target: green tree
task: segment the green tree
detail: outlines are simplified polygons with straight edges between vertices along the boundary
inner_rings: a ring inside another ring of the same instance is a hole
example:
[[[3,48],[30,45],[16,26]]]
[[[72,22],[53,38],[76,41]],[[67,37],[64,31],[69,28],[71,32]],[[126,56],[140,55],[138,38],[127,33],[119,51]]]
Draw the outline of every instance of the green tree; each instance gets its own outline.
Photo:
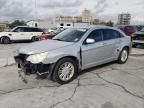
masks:
[[[9,23],[9,28],[11,28],[11,29],[17,26],[25,26],[26,24],[24,21],[16,20],[15,21],[10,24]]]
[[[106,26],[108,26],[113,27],[114,25],[115,24],[111,21],[107,21],[109,22],[106,22]]]

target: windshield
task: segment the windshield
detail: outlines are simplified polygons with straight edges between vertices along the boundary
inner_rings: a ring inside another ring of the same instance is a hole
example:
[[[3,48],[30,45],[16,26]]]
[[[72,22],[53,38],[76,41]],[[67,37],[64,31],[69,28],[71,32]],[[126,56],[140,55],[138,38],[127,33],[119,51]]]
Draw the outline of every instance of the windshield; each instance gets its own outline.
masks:
[[[53,40],[56,40],[70,42],[78,42],[80,40],[87,30],[88,29],[68,29],[64,31],[54,37]]]
[[[142,28],[141,31],[144,32],[144,28]]]
[[[8,31],[13,32],[17,27],[12,28],[14,29],[12,29]]]

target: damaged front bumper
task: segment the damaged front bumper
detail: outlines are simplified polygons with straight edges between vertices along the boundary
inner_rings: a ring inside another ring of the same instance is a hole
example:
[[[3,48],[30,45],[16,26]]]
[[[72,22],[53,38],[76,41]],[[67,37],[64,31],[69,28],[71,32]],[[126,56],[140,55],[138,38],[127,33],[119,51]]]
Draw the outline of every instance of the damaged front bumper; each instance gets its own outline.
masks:
[[[18,71],[19,75],[22,79],[23,80],[25,80],[25,76],[28,75],[35,74],[39,76],[44,75],[48,75],[50,71],[50,64],[42,64],[44,63],[33,64],[28,61],[26,61],[26,60],[28,56],[28,55],[23,54],[19,54],[19,55],[14,57],[15,60],[18,65],[18,68],[21,70]]]

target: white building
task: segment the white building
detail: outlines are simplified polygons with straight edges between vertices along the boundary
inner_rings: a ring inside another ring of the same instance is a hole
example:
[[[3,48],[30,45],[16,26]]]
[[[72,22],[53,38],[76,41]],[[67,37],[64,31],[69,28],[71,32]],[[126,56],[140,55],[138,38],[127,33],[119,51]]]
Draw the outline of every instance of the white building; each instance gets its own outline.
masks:
[[[82,22],[84,22],[91,23],[93,20],[92,14],[90,10],[84,9],[84,11],[82,13]]]
[[[129,25],[130,23],[131,18],[131,14],[127,13],[121,13],[123,14],[119,14],[118,17],[118,25]]]
[[[56,27],[68,28],[72,28],[73,26],[73,21],[74,23],[73,18],[74,17],[68,16],[57,16],[56,18],[55,16],[54,22]]]
[[[66,16],[57,16],[54,21],[54,25],[57,27],[66,28],[74,28],[72,27],[80,28],[89,26],[89,23],[87,22],[81,22],[82,17],[78,17]]]
[[[30,20],[32,21],[28,21],[27,24],[26,22],[27,26],[32,27],[36,27],[44,29],[48,29],[54,27],[55,26],[53,22],[53,21],[37,20],[39,21]]]

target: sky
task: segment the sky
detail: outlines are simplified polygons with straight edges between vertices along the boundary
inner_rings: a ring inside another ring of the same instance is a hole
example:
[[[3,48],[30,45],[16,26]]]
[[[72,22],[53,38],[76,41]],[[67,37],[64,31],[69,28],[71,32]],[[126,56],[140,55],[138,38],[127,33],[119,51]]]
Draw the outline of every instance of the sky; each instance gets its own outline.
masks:
[[[113,22],[117,22],[118,17],[117,19],[119,13],[129,13],[132,15],[131,24],[144,24],[144,0],[36,0],[36,6],[35,4],[35,0],[0,0],[0,22],[4,21],[8,21],[11,22],[18,19],[27,21],[35,19],[37,17],[38,19],[47,20],[51,19],[56,16],[61,15],[74,16],[81,15],[82,12],[85,8],[91,10],[92,13],[95,18],[100,18],[98,19],[109,21],[107,20],[112,20]]]

